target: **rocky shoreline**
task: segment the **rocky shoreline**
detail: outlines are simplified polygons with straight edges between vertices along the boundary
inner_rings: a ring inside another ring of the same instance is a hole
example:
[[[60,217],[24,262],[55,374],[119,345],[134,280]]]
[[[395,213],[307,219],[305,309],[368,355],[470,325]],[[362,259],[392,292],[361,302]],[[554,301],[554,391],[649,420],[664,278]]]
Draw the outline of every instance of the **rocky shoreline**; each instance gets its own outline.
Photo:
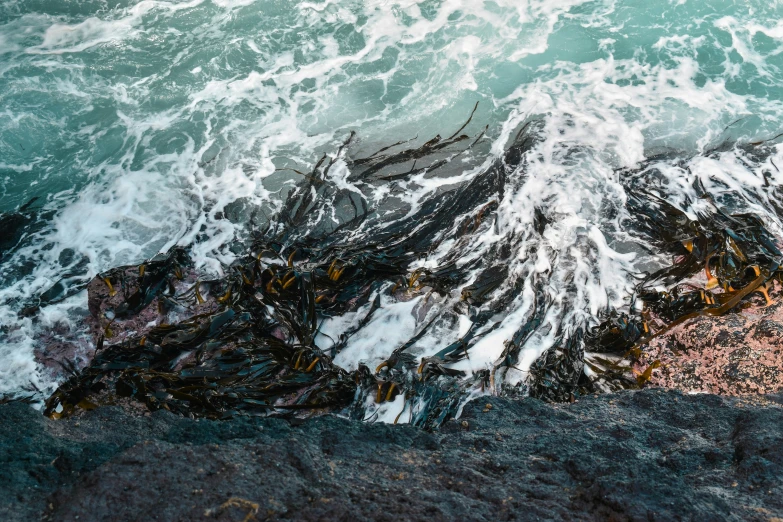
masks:
[[[432,432],[402,425],[367,424],[330,415],[306,420],[240,416],[226,421],[194,420],[163,411],[137,413],[114,405],[59,420],[47,419],[24,403],[0,405],[0,519],[7,521],[194,520],[748,520],[780,522],[783,511],[783,394],[738,398],[655,389],[585,397],[572,404],[550,404],[534,399],[485,398],[468,403],[461,417]]]
[[[657,361],[661,367],[654,370],[649,381],[651,385],[667,388],[675,388],[685,392],[708,393],[739,396],[782,392],[783,387],[783,294],[778,283],[769,293],[775,300],[769,305],[757,294],[735,310],[718,317],[696,317],[677,326],[644,346],[636,366],[638,372]]]
[[[419,147],[350,160],[344,152],[355,136],[351,134],[334,156],[325,157],[291,189],[276,217],[244,244],[220,277],[201,274],[187,249],[177,247],[140,264],[116,267],[90,280],[84,322],[41,329],[36,358],[60,387],[45,401],[45,416],[18,402],[0,405],[1,520],[350,520],[757,520],[783,522],[783,379],[783,306],[781,254],[775,238],[757,217],[715,209],[697,219],[648,191],[654,167],[622,173],[630,214],[640,216],[639,227],[673,262],[649,275],[633,291],[644,306],[609,310],[575,327],[547,322],[553,306],[582,307],[580,299],[558,302],[550,282],[571,286],[571,278],[517,264],[528,245],[543,241],[550,217],[536,207],[531,231],[509,226],[489,247],[477,238],[499,222],[485,219],[502,205],[507,192],[525,184],[524,158],[537,137],[526,123],[503,156],[453,190],[418,204],[418,211],[393,218],[369,211],[368,202],[335,184],[329,168],[351,167],[350,178],[371,191],[373,183],[409,177],[408,160],[429,157],[436,167],[443,149],[470,138],[459,134],[445,140],[437,136]],[[506,324],[501,353],[471,361],[471,373],[457,367],[483,339]],[[527,343],[538,343],[543,332],[555,341],[527,367],[519,366]],[[52,289],[20,312],[28,318],[63,296]],[[407,411],[410,427],[362,422],[389,413],[392,404],[398,419]],[[366,345],[351,357],[356,367],[335,362],[361,334]],[[338,224],[320,220],[339,207],[353,207],[354,217]],[[523,317],[514,311],[527,291],[533,299]],[[411,336],[386,338],[372,332],[397,328]],[[436,261],[429,254],[448,237],[452,243]],[[339,318],[346,323],[330,332],[324,321]],[[474,394],[483,394],[458,416],[462,403]],[[507,378],[509,372],[528,372],[524,380]],[[375,354],[370,341],[387,349]]]

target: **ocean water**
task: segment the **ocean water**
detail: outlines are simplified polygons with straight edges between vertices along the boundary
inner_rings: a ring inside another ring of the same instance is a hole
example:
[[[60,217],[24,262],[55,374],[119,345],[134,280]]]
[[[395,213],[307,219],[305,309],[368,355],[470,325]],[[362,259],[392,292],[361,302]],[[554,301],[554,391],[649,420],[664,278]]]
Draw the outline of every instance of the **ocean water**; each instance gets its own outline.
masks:
[[[34,360],[43,335],[64,331],[86,314],[86,295],[79,285],[107,268],[141,261],[176,245],[190,246],[200,271],[218,274],[237,257],[231,242],[253,227],[247,220],[224,218],[239,206],[273,212],[296,175],[287,169],[308,170],[325,153],[333,153],[352,130],[359,138],[349,153],[358,155],[401,140],[449,136],[479,104],[467,130],[472,136],[487,128],[475,151],[441,178],[422,178],[400,185],[407,205],[465,179],[500,156],[521,125],[535,119],[541,139],[529,154],[525,182],[511,187],[499,203],[495,226],[472,244],[465,255],[479,258],[511,232],[521,239],[509,271],[526,289],[456,367],[469,372],[488,367],[501,353],[505,342],[533,311],[535,275],[546,274],[546,288],[553,302],[540,328],[525,345],[518,366],[503,377],[511,384],[522,382],[531,363],[556,341],[557,331],[592,321],[603,309],[628,307],[637,274],[666,262],[633,231],[618,170],[660,156],[658,196],[693,214],[701,207],[692,187],[697,178],[715,199],[760,217],[778,238],[783,237],[780,219],[771,206],[772,189],[781,185],[783,160],[774,140],[783,128],[783,5],[774,1],[506,0],[346,1],[230,0],[4,0],[0,5],[0,212],[13,212],[32,199],[38,222],[7,252],[0,265],[0,395],[32,385],[49,391],[55,384]],[[416,301],[397,302],[387,299],[374,327],[354,337],[336,361],[343,366],[376,365],[417,330]],[[429,356],[468,331],[470,321],[464,316],[451,331],[435,331],[418,343],[416,356]],[[724,143],[749,143],[770,139],[774,152],[762,160],[747,157],[742,148],[730,146],[716,156],[701,154]],[[71,292],[29,317],[18,313],[58,282]],[[545,209],[552,223],[541,238],[532,233],[535,209]],[[338,336],[356,317],[330,319],[323,333]],[[451,245],[445,244],[420,266],[436,266]],[[378,412],[381,420],[401,406],[393,404]]]

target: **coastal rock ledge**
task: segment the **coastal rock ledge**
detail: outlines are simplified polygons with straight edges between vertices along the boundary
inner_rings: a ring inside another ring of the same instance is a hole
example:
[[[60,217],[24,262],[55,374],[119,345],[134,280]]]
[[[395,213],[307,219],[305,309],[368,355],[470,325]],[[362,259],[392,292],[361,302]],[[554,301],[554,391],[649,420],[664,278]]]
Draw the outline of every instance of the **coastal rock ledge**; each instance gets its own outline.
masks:
[[[704,394],[686,395],[674,390],[648,389],[582,398],[574,404],[551,405],[538,400],[480,399],[468,404],[461,419],[450,421],[433,434],[404,425],[368,424],[331,416],[306,420],[242,417],[224,421],[194,420],[164,412],[138,414],[119,407],[102,407],[65,420],[50,420],[23,403],[0,405],[0,519],[6,521],[53,520],[57,521],[330,520],[734,520],[783,521],[783,394],[736,398]]]

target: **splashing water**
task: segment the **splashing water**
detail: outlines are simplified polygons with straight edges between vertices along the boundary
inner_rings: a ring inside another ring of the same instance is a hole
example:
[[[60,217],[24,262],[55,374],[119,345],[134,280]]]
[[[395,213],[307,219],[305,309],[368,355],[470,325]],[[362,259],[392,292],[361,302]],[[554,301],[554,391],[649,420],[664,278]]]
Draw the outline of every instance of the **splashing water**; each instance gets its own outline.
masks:
[[[0,275],[0,393],[14,392],[30,384],[49,390],[55,385],[34,359],[43,334],[77,322],[87,313],[84,284],[100,272],[117,265],[135,263],[178,245],[190,247],[198,270],[218,275],[241,255],[233,245],[279,210],[292,185],[326,153],[332,154],[353,130],[360,139],[334,165],[331,176],[346,190],[356,190],[384,211],[416,213],[424,201],[474,178],[503,156],[522,126],[535,120],[538,138],[525,153],[524,172],[507,186],[481,231],[459,247],[462,265],[486,258],[493,249],[508,248],[501,289],[519,289],[470,348],[470,357],[451,366],[469,373],[488,369],[503,353],[506,343],[534,312],[537,291],[551,302],[503,380],[510,387],[524,381],[533,362],[564,335],[594,321],[604,309],[629,309],[637,274],[662,267],[669,261],[637,230],[627,206],[628,191],[652,191],[695,218],[706,204],[694,187],[696,179],[724,208],[757,215],[779,240],[783,231],[772,192],[781,182],[779,150],[758,159],[741,147],[726,147],[717,154],[702,154],[726,143],[752,143],[777,136],[783,111],[781,25],[771,23],[783,14],[778,2],[505,1],[281,2],[243,0],[141,1],[9,0],[0,7],[0,212],[13,212],[33,198],[28,230],[3,253]],[[458,130],[477,101],[479,105],[465,133],[483,138],[436,176],[421,173],[387,184],[358,187],[348,163],[387,145],[417,136],[412,145]],[[425,325],[424,296],[403,300],[384,295],[379,314],[341,350],[334,362],[348,369],[379,364]],[[468,311],[419,339],[414,354],[426,358],[470,332],[471,316]],[[366,308],[326,321],[317,342],[323,349],[367,312]],[[433,269],[455,254],[455,241],[443,240],[424,258],[411,262],[406,270]],[[636,166],[653,157],[657,183],[625,184],[619,170]],[[451,311],[460,298],[458,292],[426,306]],[[19,314],[44,292],[51,296],[35,314]],[[465,283],[474,285],[481,274],[476,269]],[[377,412],[383,420],[400,404]]]

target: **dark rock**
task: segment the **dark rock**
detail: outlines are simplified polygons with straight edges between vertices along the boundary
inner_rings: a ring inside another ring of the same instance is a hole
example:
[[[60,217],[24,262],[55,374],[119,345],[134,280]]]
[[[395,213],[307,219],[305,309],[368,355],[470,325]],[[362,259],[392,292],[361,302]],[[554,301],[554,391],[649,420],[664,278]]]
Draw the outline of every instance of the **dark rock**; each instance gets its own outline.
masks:
[[[413,427],[368,424],[328,415],[296,423],[274,418],[238,417],[225,421],[194,420],[162,411],[140,416],[119,407],[103,407],[59,422],[47,419],[24,404],[0,405],[0,519],[10,521],[44,519],[62,521],[119,520],[241,520],[252,512],[257,520],[768,520],[783,516],[783,400],[780,396],[756,397],[753,401],[652,389],[584,398],[571,405],[552,405],[536,400],[484,399],[467,404],[460,420],[449,420],[440,431],[429,433]]]

